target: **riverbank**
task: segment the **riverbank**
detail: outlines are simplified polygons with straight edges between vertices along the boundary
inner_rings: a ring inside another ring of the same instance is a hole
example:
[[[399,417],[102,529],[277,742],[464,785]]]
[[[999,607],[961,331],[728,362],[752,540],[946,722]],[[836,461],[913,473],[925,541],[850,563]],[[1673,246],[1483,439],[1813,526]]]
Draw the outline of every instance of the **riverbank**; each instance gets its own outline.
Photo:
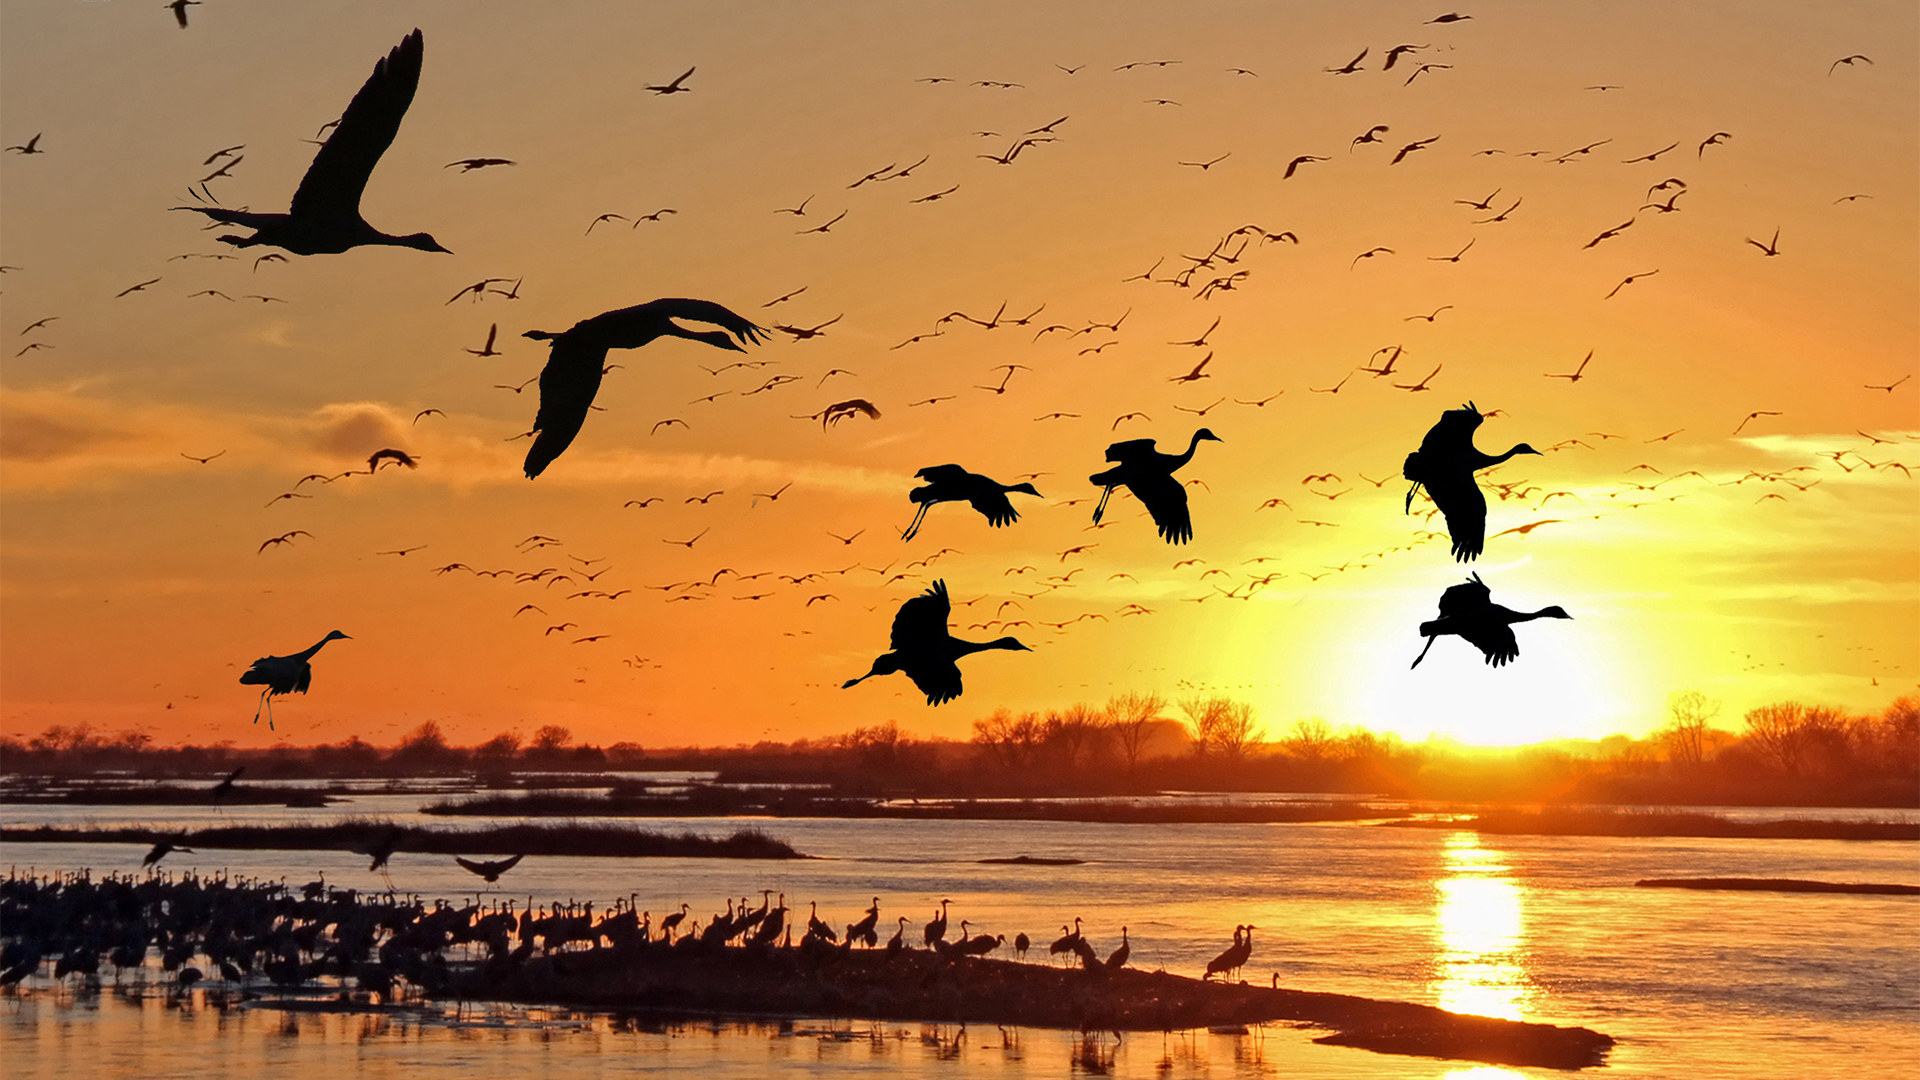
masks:
[[[1584,808],[1488,809],[1470,814],[1382,822],[1386,827],[1468,830],[1491,834],[1628,837],[1685,837],[1795,839],[1889,840],[1920,841],[1920,823],[1823,819],[1785,819],[1770,821],[1738,821],[1710,814],[1643,810],[1631,808],[1602,809]]]
[[[783,842],[755,829],[741,829],[725,836],[708,836],[689,832],[671,833],[618,824],[532,823],[476,828],[429,828],[396,826],[385,821],[357,820],[324,825],[221,826],[175,833],[143,828],[0,827],[0,843],[72,843],[171,844],[176,848],[238,850],[342,850],[370,854],[376,850],[454,855],[505,855],[528,854],[618,857],[677,857],[751,859],[803,859],[808,857]]]

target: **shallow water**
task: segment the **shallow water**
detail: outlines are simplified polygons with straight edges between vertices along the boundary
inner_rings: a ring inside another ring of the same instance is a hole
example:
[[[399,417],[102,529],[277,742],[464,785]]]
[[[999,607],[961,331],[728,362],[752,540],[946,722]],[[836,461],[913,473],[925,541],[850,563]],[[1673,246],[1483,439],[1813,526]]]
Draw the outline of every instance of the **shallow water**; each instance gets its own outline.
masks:
[[[1634,889],[1648,877],[1790,877],[1920,884],[1920,849],[1911,843],[1501,836],[1352,824],[1190,825],[731,819],[665,819],[648,826],[716,833],[757,826],[816,857],[798,862],[530,857],[481,899],[631,899],[658,917],[686,901],[701,924],[733,898],[783,892],[800,918],[812,901],[835,926],[852,921],[877,894],[886,935],[897,915],[909,916],[909,937],[948,898],[953,928],[1049,941],[1077,917],[1103,954],[1127,927],[1134,965],[1197,975],[1241,922],[1257,926],[1248,981],[1429,1003],[1468,1012],[1591,1027],[1619,1038],[1608,1075],[1725,1078],[1885,1074],[1891,1064],[1920,1062],[1920,898]],[[631,1070],[701,1070],[716,1079],[770,1075],[1057,1075],[1108,1068],[1116,1075],[1470,1077],[1535,1074],[1312,1045],[1312,1032],[1273,1026],[1246,1037],[1137,1035],[1087,1051],[1070,1033],[1023,1030],[1012,1048],[989,1026],[952,1045],[953,1030],[853,1023],[639,1025],[602,1016],[501,1009],[453,1023],[434,1009],[397,1016],[323,1016],[213,1007],[204,993],[181,999],[73,995],[42,981],[26,996],[5,999],[0,1014],[10,1076],[102,1075],[256,1076],[281,1066],[369,1075],[537,1067],[555,1079]],[[419,796],[364,795],[324,812],[273,809],[4,807],[7,824],[136,823],[160,827],[384,815],[406,823],[481,824],[481,819],[418,818]],[[363,856],[331,852],[220,851],[167,857],[167,869],[218,872],[384,890]],[[0,844],[0,865],[131,872],[145,850],[131,845]],[[445,857],[395,855],[391,884],[429,898],[473,896],[477,880]],[[980,865],[977,859],[1023,854],[1088,860],[1069,867]]]

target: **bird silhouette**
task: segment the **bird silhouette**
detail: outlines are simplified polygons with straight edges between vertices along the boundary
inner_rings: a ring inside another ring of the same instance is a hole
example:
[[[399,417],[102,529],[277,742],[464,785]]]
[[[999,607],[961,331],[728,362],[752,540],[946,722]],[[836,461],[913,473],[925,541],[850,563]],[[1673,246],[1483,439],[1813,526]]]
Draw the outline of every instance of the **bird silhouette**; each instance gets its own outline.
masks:
[[[271,696],[293,692],[304,693],[309,689],[312,674],[309,661],[325,644],[336,639],[349,639],[349,635],[335,630],[306,650],[285,656],[270,656],[257,659],[240,678],[240,683],[252,685],[265,684],[259,701],[267,710],[270,729],[274,726],[271,711]],[[258,721],[260,710],[257,706],[254,722]]]
[[[230,796],[236,789],[236,782],[240,775],[245,772],[246,766],[242,765],[235,769],[208,791],[210,795],[216,801]]]
[[[664,85],[646,85],[643,89],[662,95],[690,92],[690,88],[679,85],[695,72],[696,68],[690,67],[687,71],[670,82]]]
[[[872,676],[904,672],[925,695],[930,706],[956,699],[963,691],[957,659],[976,652],[994,649],[1032,651],[1014,637],[1002,637],[983,644],[952,638],[946,630],[951,607],[945,580],[937,580],[929,590],[903,603],[894,617],[890,635],[890,651],[875,659],[869,673],[842,683],[847,689]]]
[[[956,463],[920,468],[914,476],[928,481],[928,485],[910,490],[909,500],[920,505],[912,522],[902,536],[903,542],[915,536],[928,509],[938,502],[966,501],[986,518],[990,526],[999,527],[1013,523],[1019,516],[1006,496],[1012,491],[1036,496],[1040,495],[1031,483],[1004,485],[984,475],[968,472]]]
[[[1153,439],[1130,440],[1111,444],[1105,454],[1106,461],[1118,463],[1114,467],[1090,477],[1090,482],[1105,488],[1093,515],[1093,523],[1099,524],[1108,499],[1115,487],[1123,485],[1146,506],[1163,539],[1174,544],[1184,543],[1193,536],[1184,485],[1172,479],[1172,474],[1190,461],[1200,440],[1223,441],[1208,429],[1202,427],[1194,433],[1184,454],[1175,455],[1158,452]]]
[[[1541,453],[1524,442],[1495,457],[1483,453],[1472,446],[1472,435],[1485,418],[1470,401],[1461,409],[1444,411],[1441,419],[1426,434],[1419,449],[1407,457],[1402,474],[1413,483],[1405,499],[1408,510],[1414,494],[1423,484],[1446,519],[1452,544],[1452,552],[1458,561],[1470,561],[1478,557],[1485,545],[1486,501],[1473,478],[1474,472],[1501,463],[1519,453]]]
[[[602,381],[606,354],[612,348],[640,348],[663,336],[679,337],[734,351],[745,351],[733,338],[758,344],[767,331],[715,302],[693,299],[664,298],[631,307],[611,311],[583,320],[564,332],[526,331],[523,337],[551,342],[549,358],[540,376],[541,400],[532,429],[539,433],[527,455],[524,468],[528,478],[536,477],[571,444],[584,422]],[[693,332],[678,325],[674,319],[713,323],[725,329]]]
[[[254,229],[252,236],[223,235],[216,239],[241,248],[265,244],[303,255],[338,253],[363,245],[405,246],[431,252],[448,252],[428,234],[389,235],[371,227],[361,216],[359,204],[371,173],[392,142],[417,90],[423,55],[423,36],[417,28],[380,61],[319,151],[294,194],[287,214],[263,213],[202,206],[173,208],[197,211],[216,221]]]
[[[1562,607],[1551,606],[1529,613],[1515,611],[1491,602],[1489,589],[1475,573],[1467,583],[1452,586],[1444,591],[1439,603],[1440,618],[1422,623],[1418,631],[1429,640],[1411,666],[1416,668],[1439,635],[1455,634],[1481,650],[1488,664],[1495,667],[1502,666],[1517,658],[1519,650],[1511,625],[1546,617],[1566,619],[1572,618]]]
[[[489,883],[497,882],[500,876],[515,866],[524,858],[524,854],[517,854],[511,858],[495,861],[477,862],[456,856],[455,860],[458,865],[479,876]]]

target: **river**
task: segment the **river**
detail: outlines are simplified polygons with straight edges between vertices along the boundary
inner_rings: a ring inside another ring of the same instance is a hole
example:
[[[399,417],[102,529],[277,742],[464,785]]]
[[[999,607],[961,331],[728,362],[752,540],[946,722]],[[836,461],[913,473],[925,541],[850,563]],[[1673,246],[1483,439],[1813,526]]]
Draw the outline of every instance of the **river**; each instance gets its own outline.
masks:
[[[658,918],[685,903],[702,924],[730,898],[782,892],[801,919],[814,902],[827,922],[844,926],[879,896],[884,937],[905,914],[911,935],[947,899],[953,929],[1033,938],[1032,962],[1046,962],[1045,945],[1076,919],[1103,956],[1127,929],[1134,966],[1197,975],[1243,922],[1257,927],[1247,981],[1433,1004],[1463,1012],[1590,1027],[1618,1038],[1606,1075],[1697,1080],[1876,1075],[1920,1070],[1920,897],[1637,889],[1634,881],[1654,877],[1788,877],[1920,885],[1920,847],[1904,842],[1507,836],[1365,824],[1169,825],[729,818],[646,821],[649,827],[715,833],[756,826],[817,858],[794,862],[530,856],[481,898],[631,900]],[[545,1080],[650,1072],[715,1080],[768,1076],[1049,1076],[1486,1078],[1551,1074],[1314,1045],[1315,1031],[1275,1025],[1244,1034],[1137,1034],[1087,1045],[1072,1032],[978,1029],[821,1020],[661,1022],[566,1011],[438,1006],[390,1015],[294,1014],[234,1003],[217,988],[181,995],[116,991],[110,974],[99,993],[32,979],[26,991],[0,998],[6,1077],[355,1075],[414,1079],[539,1071]],[[137,824],[157,828],[374,816],[442,827],[483,821],[418,816],[419,796],[367,793],[323,811],[263,808],[3,806],[6,824]],[[384,890],[362,856],[332,852],[211,851],[168,856],[165,868]],[[6,844],[0,862],[18,869],[133,872],[145,848],[88,844]],[[402,853],[392,859],[392,886],[425,897],[474,897],[477,880],[445,857]],[[1086,860],[1075,866],[982,865],[978,859],[1022,855]]]

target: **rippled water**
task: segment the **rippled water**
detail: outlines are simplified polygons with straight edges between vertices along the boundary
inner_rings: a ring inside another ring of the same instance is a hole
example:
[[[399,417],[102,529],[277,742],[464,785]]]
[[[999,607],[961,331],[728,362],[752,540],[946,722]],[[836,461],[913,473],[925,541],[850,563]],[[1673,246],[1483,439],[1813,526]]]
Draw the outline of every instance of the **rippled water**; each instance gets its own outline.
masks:
[[[1259,926],[1247,980],[1432,1004],[1461,1011],[1591,1027],[1619,1038],[1608,1075],[1716,1078],[1881,1075],[1920,1065],[1920,898],[1634,889],[1647,877],[1788,877],[1920,884],[1920,848],[1911,843],[1495,836],[1350,824],[1230,825],[700,819],[647,822],[650,826],[718,833],[753,824],[819,858],[795,862],[531,857],[482,898],[633,900],[658,916],[688,901],[701,923],[732,899],[770,889],[843,925],[879,895],[885,923],[906,914],[915,928],[948,898],[953,926],[1048,941],[1077,916],[1102,953],[1128,928],[1134,965],[1197,975],[1240,922]],[[437,1008],[378,1016],[295,1014],[221,1005],[220,995],[122,997],[59,992],[43,987],[0,1002],[7,1075],[257,1076],[287,1066],[315,1075],[541,1070],[552,1080],[629,1071],[699,1070],[717,1080],[768,1075],[1051,1076],[1107,1069],[1120,1076],[1485,1077],[1534,1073],[1312,1045],[1313,1032],[1274,1026],[1244,1037],[1136,1035],[1088,1048],[1067,1032],[972,1030],[956,1046],[953,1029],[835,1022],[662,1024],[615,1017],[506,1008],[454,1017]],[[160,827],[381,815],[411,823],[455,824],[414,815],[419,796],[365,795],[323,813],[275,809],[4,807],[6,823],[136,823]],[[168,856],[169,867],[384,889],[361,855],[263,851]],[[0,863],[51,869],[134,870],[144,849],[127,845],[0,845]],[[473,896],[476,880],[445,857],[401,853],[393,859],[392,884],[427,898]],[[982,865],[977,859],[1023,854],[1088,860],[1069,867]]]

